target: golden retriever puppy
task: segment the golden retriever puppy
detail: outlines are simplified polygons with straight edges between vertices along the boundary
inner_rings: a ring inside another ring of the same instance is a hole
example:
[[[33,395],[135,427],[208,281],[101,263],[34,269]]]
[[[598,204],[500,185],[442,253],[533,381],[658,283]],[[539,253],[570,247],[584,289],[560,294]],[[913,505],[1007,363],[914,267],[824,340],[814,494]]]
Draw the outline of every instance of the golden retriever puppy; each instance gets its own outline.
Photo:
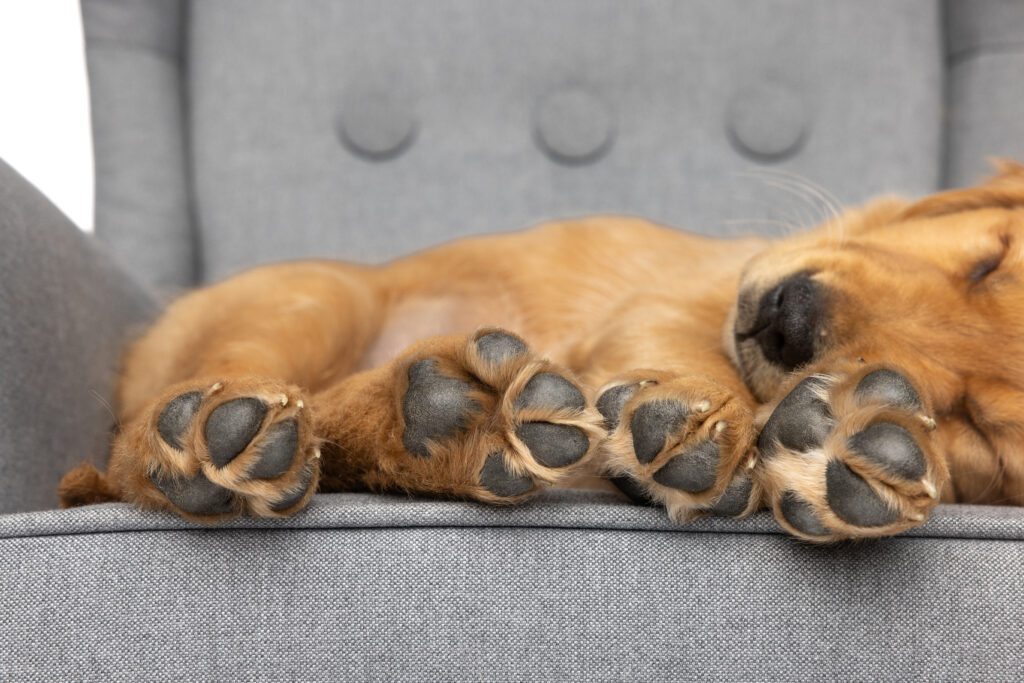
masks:
[[[59,490],[65,506],[120,499],[210,523],[239,515],[288,516],[305,507],[315,491],[401,491],[508,504],[587,472],[608,476],[634,499],[662,505],[680,522],[704,514],[743,516],[767,506],[786,530],[812,542],[889,535],[923,522],[937,501],[1024,504],[1024,166],[1001,161],[998,176],[978,188],[945,192],[914,203],[888,198],[845,213],[815,230],[775,242],[755,237],[720,241],[630,218],[606,216],[550,223],[524,232],[465,239],[376,268],[320,260],[259,267],[180,298],[126,353],[117,393],[118,430],[105,474],[85,463],[66,475]]]

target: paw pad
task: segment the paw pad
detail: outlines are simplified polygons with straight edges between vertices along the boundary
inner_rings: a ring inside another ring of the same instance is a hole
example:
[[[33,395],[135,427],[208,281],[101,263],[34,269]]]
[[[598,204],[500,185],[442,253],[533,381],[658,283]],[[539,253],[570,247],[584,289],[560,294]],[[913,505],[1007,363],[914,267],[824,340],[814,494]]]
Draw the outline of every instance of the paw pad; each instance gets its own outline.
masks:
[[[231,492],[215,484],[200,472],[191,478],[177,477],[159,473],[151,476],[150,480],[167,498],[170,502],[186,513],[201,515],[217,515],[229,513],[234,510],[234,499]]]
[[[466,427],[471,413],[479,408],[479,404],[467,395],[474,387],[465,381],[441,375],[437,369],[437,360],[425,359],[412,365],[408,370],[409,385],[402,402],[403,417],[405,422],[403,445],[408,452],[416,456],[425,458],[430,456],[427,440],[435,441],[450,437]]]
[[[297,421],[293,418],[276,423],[265,433],[258,446],[260,457],[256,464],[249,469],[248,476],[257,479],[271,479],[281,476],[290,469],[295,455],[297,451],[299,438]]]
[[[804,452],[820,447],[832,430],[835,422],[827,403],[819,397],[820,392],[826,390],[827,384],[823,378],[816,376],[809,376],[799,383],[778,405],[763,428],[758,440],[758,447],[762,455],[768,457],[774,452],[776,445],[792,451]]]
[[[792,527],[809,536],[827,536],[830,532],[817,517],[811,505],[800,499],[793,491],[788,491],[783,494],[780,504],[780,510],[783,517]]]
[[[540,422],[527,422],[517,427],[516,435],[529,450],[533,458],[542,465],[553,468],[563,467],[576,463],[584,457],[589,449],[589,440],[582,430],[574,426]]]
[[[245,397],[227,401],[213,410],[207,420],[204,431],[209,455],[211,462],[218,467],[224,467],[247,448],[260,429],[267,411],[267,405],[257,398]]]
[[[558,409],[567,408],[584,409],[586,404],[584,397],[580,390],[565,378],[553,373],[540,373],[530,379],[515,402],[515,407],[519,409],[538,407]]]
[[[662,485],[692,493],[697,493],[708,489],[715,484],[720,456],[719,446],[711,440],[706,440],[673,457],[653,474],[654,481]]]
[[[714,515],[735,517],[741,514],[747,509],[753,489],[753,482],[750,476],[746,474],[742,474],[735,477],[730,483],[726,490],[708,510]]]
[[[662,399],[648,402],[637,408],[633,415],[630,426],[632,434],[634,450],[637,460],[644,465],[653,461],[665,446],[668,435],[677,431],[689,417],[689,411],[685,405],[679,401]]]
[[[596,408],[604,419],[604,425],[607,430],[612,431],[618,426],[623,408],[630,398],[639,390],[637,384],[625,384],[610,388],[600,395],[597,401]]]
[[[302,472],[297,490],[271,506],[271,509],[276,512],[284,511],[300,502],[307,492],[313,475],[312,469],[307,466]]]
[[[925,475],[927,467],[923,453],[912,435],[904,428],[896,424],[881,422],[873,425],[849,437],[846,444],[850,450],[878,465],[892,475],[912,480],[919,480]]]
[[[188,429],[202,401],[202,394],[196,390],[178,396],[169,402],[159,416],[157,424],[158,433],[167,444],[178,450],[183,450],[184,446],[180,440]]]
[[[842,462],[833,460],[826,467],[826,483],[827,499],[829,506],[836,515],[848,523],[863,527],[883,526],[895,522],[899,517],[898,513],[887,506],[867,482]]]
[[[899,406],[912,411],[919,411],[923,408],[920,399],[915,389],[907,379],[898,373],[888,369],[880,369],[869,373],[862,378],[854,392],[855,398],[862,403],[883,403],[895,406]]]
[[[507,469],[503,450],[490,453],[487,457],[481,470],[479,476],[480,485],[495,495],[503,497],[514,497],[525,493],[532,489],[534,485],[533,481],[530,477],[513,473]]]
[[[524,354],[527,350],[526,343],[507,333],[495,332],[481,336],[476,342],[478,354],[483,360],[493,365],[498,365],[517,356]]]

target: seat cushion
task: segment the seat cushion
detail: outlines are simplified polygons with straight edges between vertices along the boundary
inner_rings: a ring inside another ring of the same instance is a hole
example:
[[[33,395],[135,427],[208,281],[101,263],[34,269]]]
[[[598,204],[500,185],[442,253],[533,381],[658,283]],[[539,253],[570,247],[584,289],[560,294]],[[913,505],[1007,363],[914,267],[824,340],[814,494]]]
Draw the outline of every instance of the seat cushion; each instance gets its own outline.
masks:
[[[744,520],[707,519],[679,528],[659,510],[628,505],[612,494],[555,490],[519,507],[497,508],[477,504],[354,494],[319,495],[305,512],[288,520],[238,520],[224,527],[203,528],[165,514],[141,512],[122,504],[0,517],[0,677],[7,679],[216,680],[711,680],[1020,679],[1024,670],[1018,647],[1024,622],[1024,512],[1015,508],[940,506],[928,523],[899,537],[834,547],[812,547],[781,534],[767,514]]]

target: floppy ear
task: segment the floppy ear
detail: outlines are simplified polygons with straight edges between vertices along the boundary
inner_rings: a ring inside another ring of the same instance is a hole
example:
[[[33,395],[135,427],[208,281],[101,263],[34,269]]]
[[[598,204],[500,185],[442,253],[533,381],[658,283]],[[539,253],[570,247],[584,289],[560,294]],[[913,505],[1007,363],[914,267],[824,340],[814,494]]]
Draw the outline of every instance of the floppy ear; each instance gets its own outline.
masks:
[[[64,475],[59,485],[58,490],[61,508],[66,508],[120,500],[107,480],[105,474],[99,471],[90,463],[86,462],[79,465]]]
[[[1001,208],[1024,207],[1024,165],[1008,159],[990,159],[990,163],[994,166],[996,174],[979,186],[943,192],[933,195],[911,205],[902,213],[901,218],[908,219],[932,217],[984,208]]]

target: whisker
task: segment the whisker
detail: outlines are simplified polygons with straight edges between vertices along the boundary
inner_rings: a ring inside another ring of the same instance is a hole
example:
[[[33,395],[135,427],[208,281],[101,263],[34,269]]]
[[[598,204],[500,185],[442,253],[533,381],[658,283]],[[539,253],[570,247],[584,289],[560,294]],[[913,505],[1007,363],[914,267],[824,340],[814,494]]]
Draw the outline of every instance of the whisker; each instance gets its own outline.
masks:
[[[771,186],[788,191],[792,194],[807,200],[809,204],[822,211],[822,223],[828,223],[830,234],[833,222],[838,232],[837,239],[840,246],[844,245],[847,233],[841,203],[836,196],[826,188],[798,174],[780,169],[770,169],[763,168],[749,170],[746,175],[757,178]]]

